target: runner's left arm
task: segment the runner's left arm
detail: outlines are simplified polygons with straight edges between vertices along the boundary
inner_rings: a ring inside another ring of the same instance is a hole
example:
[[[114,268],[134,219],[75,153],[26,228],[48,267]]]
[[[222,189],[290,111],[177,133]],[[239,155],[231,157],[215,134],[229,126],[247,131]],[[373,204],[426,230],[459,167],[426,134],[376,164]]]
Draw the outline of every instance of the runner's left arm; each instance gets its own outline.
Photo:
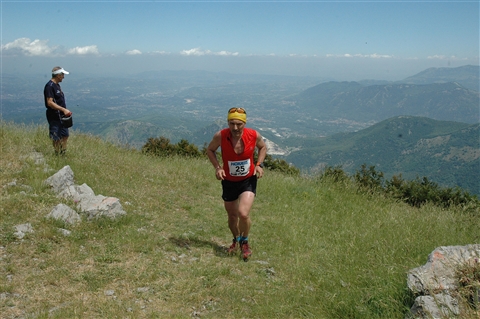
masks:
[[[264,172],[263,168],[257,165],[264,162],[267,152],[267,147],[265,142],[264,142],[263,138],[260,133],[257,132],[257,135],[256,146],[258,150],[258,156],[257,163],[255,166],[255,170],[254,174],[257,174],[258,178],[260,178],[263,176]]]

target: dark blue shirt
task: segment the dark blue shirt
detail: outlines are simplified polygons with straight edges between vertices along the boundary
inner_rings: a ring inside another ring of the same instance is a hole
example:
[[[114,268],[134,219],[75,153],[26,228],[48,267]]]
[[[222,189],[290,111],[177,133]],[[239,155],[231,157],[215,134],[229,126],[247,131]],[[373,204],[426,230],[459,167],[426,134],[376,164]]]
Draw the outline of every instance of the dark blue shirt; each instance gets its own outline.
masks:
[[[44,98],[45,106],[47,109],[46,115],[47,119],[56,120],[60,119],[61,112],[53,109],[48,106],[47,101],[48,98],[53,98],[53,101],[60,106],[66,108],[66,104],[64,95],[61,89],[60,85],[50,80],[45,86],[44,91]]]

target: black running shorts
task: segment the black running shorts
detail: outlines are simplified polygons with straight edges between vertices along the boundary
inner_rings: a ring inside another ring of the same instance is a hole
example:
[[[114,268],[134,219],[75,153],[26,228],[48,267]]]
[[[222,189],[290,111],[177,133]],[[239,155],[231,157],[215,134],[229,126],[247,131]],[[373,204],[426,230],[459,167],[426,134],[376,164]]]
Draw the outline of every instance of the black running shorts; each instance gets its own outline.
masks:
[[[222,191],[223,189],[222,198],[225,202],[237,200],[241,193],[248,191],[252,192],[256,194],[257,181],[257,177],[258,176],[254,175],[244,180],[237,182],[228,181],[226,180],[222,180]]]

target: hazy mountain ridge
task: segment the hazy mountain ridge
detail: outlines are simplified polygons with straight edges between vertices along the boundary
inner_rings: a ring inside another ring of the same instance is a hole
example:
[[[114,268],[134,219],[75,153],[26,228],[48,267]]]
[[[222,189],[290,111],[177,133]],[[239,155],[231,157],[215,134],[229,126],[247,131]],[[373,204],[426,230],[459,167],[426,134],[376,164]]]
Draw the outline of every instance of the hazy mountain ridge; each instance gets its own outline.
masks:
[[[456,82],[468,89],[473,90],[479,91],[479,80],[480,66],[467,65],[454,68],[430,68],[423,71],[417,74],[407,78],[400,82],[414,84],[424,84],[439,83]]]
[[[419,85],[426,84],[441,83],[456,82],[466,88],[475,91],[480,91],[480,83],[479,78],[480,70],[480,66],[476,65],[466,65],[458,67],[453,67],[429,68],[416,74],[399,81],[388,81],[371,79],[358,81],[361,84],[365,86],[374,85],[379,85],[398,84],[402,83],[407,84],[415,84]]]
[[[469,90],[456,83],[451,82],[445,83],[418,85],[408,84],[396,84],[363,86],[356,82],[341,83],[329,82],[313,87],[290,99],[295,105],[305,113],[309,113],[328,118],[343,118],[367,121],[380,121],[395,116],[403,115],[424,116],[439,120],[451,120],[469,123],[475,123],[479,121],[478,114],[478,108],[480,101],[480,95],[478,91]]]

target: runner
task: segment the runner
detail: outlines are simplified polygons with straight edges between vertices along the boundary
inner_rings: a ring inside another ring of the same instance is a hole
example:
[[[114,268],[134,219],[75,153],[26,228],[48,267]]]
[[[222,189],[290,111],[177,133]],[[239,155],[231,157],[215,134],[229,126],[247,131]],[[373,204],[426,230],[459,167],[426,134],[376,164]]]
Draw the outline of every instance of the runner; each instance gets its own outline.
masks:
[[[263,164],[267,151],[267,147],[260,134],[254,129],[246,128],[247,115],[245,109],[240,107],[229,109],[227,117],[228,127],[215,133],[207,149],[207,155],[216,171],[216,178],[222,182],[222,197],[228,217],[228,224],[233,237],[232,245],[228,249],[228,253],[235,253],[240,246],[243,260],[247,261],[252,253],[248,242],[248,238],[251,225],[250,213],[256,194],[257,179],[264,175]],[[220,146],[223,165],[220,165],[215,153]],[[254,156],[255,148],[258,148],[258,161],[254,164]]]

